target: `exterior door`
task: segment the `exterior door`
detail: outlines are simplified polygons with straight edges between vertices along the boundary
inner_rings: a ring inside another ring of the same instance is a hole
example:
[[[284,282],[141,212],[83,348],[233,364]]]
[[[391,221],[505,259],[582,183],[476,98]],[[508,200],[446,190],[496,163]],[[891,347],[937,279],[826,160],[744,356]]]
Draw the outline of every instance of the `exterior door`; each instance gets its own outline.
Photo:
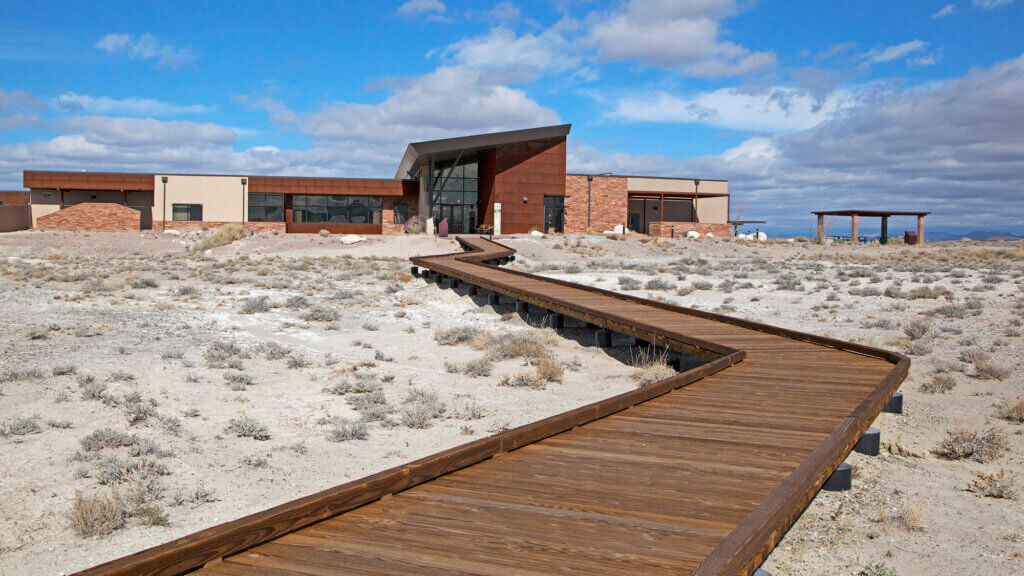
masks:
[[[544,196],[543,232],[553,231],[555,233],[564,233],[564,196]]]

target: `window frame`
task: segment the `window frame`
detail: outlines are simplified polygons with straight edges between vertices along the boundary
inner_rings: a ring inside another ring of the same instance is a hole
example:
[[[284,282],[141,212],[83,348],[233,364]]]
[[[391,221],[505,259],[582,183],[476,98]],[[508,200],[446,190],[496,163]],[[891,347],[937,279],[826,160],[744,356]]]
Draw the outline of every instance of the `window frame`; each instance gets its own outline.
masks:
[[[187,203],[172,203],[172,221],[195,222],[203,222],[203,204]],[[178,217],[177,213],[179,209],[186,209],[188,217],[183,219]],[[194,218],[196,209],[198,209],[198,219]]]

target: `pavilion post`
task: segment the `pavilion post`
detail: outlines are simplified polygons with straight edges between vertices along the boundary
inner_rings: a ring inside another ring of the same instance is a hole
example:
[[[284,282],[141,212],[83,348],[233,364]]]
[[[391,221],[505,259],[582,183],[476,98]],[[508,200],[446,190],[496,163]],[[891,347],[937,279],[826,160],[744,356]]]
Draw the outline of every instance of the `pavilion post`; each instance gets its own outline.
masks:
[[[859,214],[851,214],[851,243],[858,243],[858,226]]]
[[[881,225],[880,244],[887,244],[888,240],[888,216],[881,216]]]
[[[918,244],[923,244],[924,240],[924,215],[920,213],[917,217],[917,240]]]
[[[817,214],[817,229],[816,240],[819,244],[824,242],[824,214]]]

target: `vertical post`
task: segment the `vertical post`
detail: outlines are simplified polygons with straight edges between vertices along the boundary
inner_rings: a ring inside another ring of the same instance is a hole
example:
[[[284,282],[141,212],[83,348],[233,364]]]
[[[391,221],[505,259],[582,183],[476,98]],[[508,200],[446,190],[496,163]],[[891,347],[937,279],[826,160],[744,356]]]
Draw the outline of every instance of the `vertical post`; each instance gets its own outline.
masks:
[[[587,178],[588,185],[587,208],[587,229],[589,230],[591,227],[591,188],[593,179],[593,175],[588,175]]]
[[[816,240],[819,244],[824,242],[823,234],[824,236],[824,215],[818,213],[817,218],[817,231]]]
[[[665,222],[666,220],[664,209],[664,194],[660,194],[659,219],[661,222]]]
[[[694,222],[699,223],[700,221],[698,205],[699,195],[699,188],[700,180],[695,178],[695,193],[693,205],[694,211]]]
[[[917,240],[919,245],[924,243],[924,215],[917,215]]]
[[[241,189],[242,193],[241,200],[241,223],[244,230],[245,217],[246,215],[246,199],[245,190],[247,182],[247,178],[243,177],[240,179],[241,183]]]
[[[162,176],[161,178],[163,187],[162,200],[162,231],[166,231],[166,185],[168,181],[168,176]]]
[[[880,244],[887,244],[888,240],[888,228],[887,224],[888,220],[888,216],[881,216],[881,225]]]
[[[858,243],[858,224],[859,214],[851,214],[851,243]]]

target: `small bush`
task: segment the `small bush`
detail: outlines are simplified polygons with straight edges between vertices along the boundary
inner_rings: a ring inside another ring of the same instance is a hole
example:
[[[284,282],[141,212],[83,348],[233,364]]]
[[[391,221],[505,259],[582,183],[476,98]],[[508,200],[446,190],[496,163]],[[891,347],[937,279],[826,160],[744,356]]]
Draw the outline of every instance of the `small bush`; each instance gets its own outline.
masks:
[[[538,377],[547,382],[561,382],[564,374],[564,369],[561,364],[549,357],[545,357],[538,360],[536,367],[536,372]]]
[[[160,526],[169,526],[169,519],[162,507],[157,504],[154,503],[142,506],[135,510],[134,515],[142,525],[147,527]]]
[[[975,368],[975,376],[980,379],[985,380],[997,380],[1002,381],[1009,377],[1012,372],[1012,368],[1008,365],[997,362],[991,358],[978,359],[974,364]]]
[[[525,372],[512,376],[505,374],[499,383],[500,386],[521,387],[526,387],[536,389],[541,389],[545,388],[544,380],[538,376],[536,372]]]
[[[896,570],[883,563],[879,562],[866,566],[863,570],[858,573],[858,576],[898,576]]]
[[[923,340],[918,340],[912,341],[906,346],[905,350],[908,355],[915,356],[923,356],[931,353],[933,349],[930,341],[921,339]]]
[[[286,347],[276,342],[262,342],[257,348],[257,352],[263,355],[265,359],[272,361],[290,357],[291,351]]]
[[[1004,400],[998,408],[998,413],[1000,417],[1009,421],[1017,423],[1024,423],[1024,396],[1020,396],[1014,400]]]
[[[635,278],[628,276],[618,276],[618,283],[619,287],[623,290],[637,290],[641,289],[643,285],[640,281]]]
[[[961,351],[959,357],[960,361],[972,364],[981,361],[985,361],[989,359],[989,354],[978,348],[969,348]]]
[[[30,434],[37,434],[42,430],[35,418],[27,418],[19,417],[0,426],[0,436],[4,437],[13,436],[22,436]]]
[[[249,375],[241,372],[227,372],[223,374],[223,376],[226,382],[230,387],[230,389],[236,391],[245,390],[247,386],[252,385],[254,382],[253,378]]]
[[[932,452],[940,457],[951,460],[969,459],[981,463],[989,462],[998,459],[1008,448],[1008,444],[1004,435],[998,430],[993,427],[982,431],[969,431],[958,429],[948,433],[948,437]]]
[[[314,305],[305,313],[300,317],[304,320],[314,322],[331,322],[336,321],[340,318],[340,314],[336,310],[317,305]]]
[[[208,346],[204,356],[210,368],[224,368],[232,359],[246,357],[241,348],[234,341],[214,340]]]
[[[127,510],[116,493],[107,496],[97,494],[84,497],[81,492],[76,492],[75,499],[70,514],[71,523],[74,530],[81,538],[107,535],[123,527],[127,518]]]
[[[225,431],[240,437],[249,437],[259,441],[267,440],[271,437],[268,427],[262,423],[254,419],[247,416],[240,416],[242,417],[230,419]]]
[[[967,310],[965,306],[959,304],[951,303],[939,307],[935,309],[935,313],[946,318],[957,319],[961,319],[965,318],[967,314]]]
[[[650,280],[644,285],[647,290],[674,290],[676,287],[675,283],[664,279],[659,278],[655,278]]]
[[[904,333],[912,340],[916,340],[927,337],[931,330],[931,324],[927,319],[919,318],[912,320],[903,327]]]
[[[412,388],[405,399],[401,415],[402,424],[408,427],[420,429],[429,427],[431,419],[440,418],[445,414],[446,408],[435,393]]]
[[[339,442],[353,440],[363,440],[367,438],[367,427],[365,423],[361,421],[342,421],[334,426],[327,434],[327,440],[334,442]]]
[[[93,452],[109,448],[117,448],[134,446],[139,442],[135,436],[108,428],[104,428],[93,431],[79,441],[83,449],[88,452]]]
[[[976,473],[977,478],[968,485],[968,490],[985,497],[1012,499],[1016,498],[1016,492],[1014,487],[1015,479],[1012,474],[1007,474],[1002,468],[999,473],[987,474],[980,471]]]
[[[251,314],[268,312],[271,308],[269,298],[264,295],[247,298],[242,302],[240,312],[242,314]]]
[[[246,233],[242,226],[238,224],[228,224],[218,228],[209,235],[190,246],[192,251],[204,251],[223,246],[228,245],[235,241],[245,237]]]
[[[691,285],[693,290],[712,290],[714,286],[711,282],[702,280],[696,280]]]
[[[158,287],[158,283],[155,279],[149,278],[144,278],[131,279],[129,285],[133,288],[138,289],[154,288]]]
[[[666,354],[659,354],[651,348],[646,348],[631,356],[631,363],[634,367],[633,376],[639,386],[644,386],[672,376],[676,375],[676,371],[666,363]]]
[[[300,295],[288,297],[284,305],[289,308],[306,308],[309,306],[309,302],[307,298]]]
[[[934,375],[931,381],[921,384],[920,389],[923,392],[931,394],[940,393],[944,393],[956,387],[956,379],[950,373],[939,373]]]
[[[180,296],[190,296],[198,294],[199,291],[196,287],[189,285],[178,286],[177,293]]]
[[[469,326],[455,326],[457,327],[439,329],[435,330],[434,337],[435,341],[442,345],[454,345],[466,343],[472,341],[483,333],[481,329]]]
[[[367,331],[377,331],[380,329],[380,325],[375,322],[371,321],[367,321],[362,324],[362,328]]]
[[[293,354],[288,357],[287,366],[290,369],[298,369],[307,367],[311,364],[305,357],[297,354]]]
[[[910,299],[936,299],[946,295],[950,292],[946,288],[940,287],[932,287],[922,286],[911,290],[908,295]]]

